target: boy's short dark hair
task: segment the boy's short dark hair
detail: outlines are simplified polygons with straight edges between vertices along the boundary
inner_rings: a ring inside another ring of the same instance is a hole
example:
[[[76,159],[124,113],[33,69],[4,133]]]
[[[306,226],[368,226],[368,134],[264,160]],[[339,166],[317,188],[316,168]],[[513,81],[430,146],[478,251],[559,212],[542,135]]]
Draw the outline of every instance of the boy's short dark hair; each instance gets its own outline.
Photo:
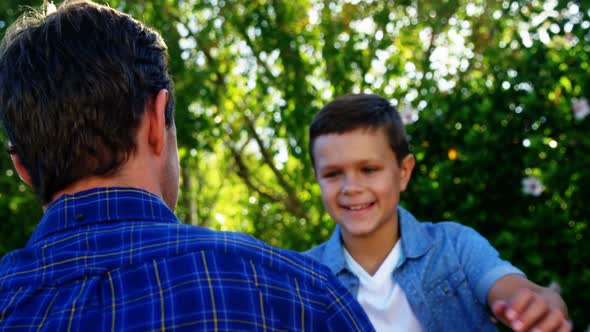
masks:
[[[91,176],[106,176],[114,174],[136,149],[135,134],[146,105],[161,89],[168,89],[170,96],[165,116],[168,128],[173,125],[173,84],[168,73],[167,47],[158,33],[127,15],[105,6],[82,0],[65,2],[55,12],[47,14],[34,13],[23,16],[7,32],[0,46],[0,118],[10,143],[30,176],[33,187],[44,203],[50,202],[53,195],[75,181]]]
[[[315,168],[315,161],[313,153],[313,149],[315,141],[320,135],[335,134],[342,134],[356,129],[363,128],[374,130],[383,128],[388,138],[389,144],[395,155],[398,162],[401,164],[402,160],[410,153],[409,146],[404,126],[399,114],[394,107],[385,99],[377,95],[367,94],[350,94],[337,98],[323,107],[315,116],[309,130],[309,151],[312,164]]]

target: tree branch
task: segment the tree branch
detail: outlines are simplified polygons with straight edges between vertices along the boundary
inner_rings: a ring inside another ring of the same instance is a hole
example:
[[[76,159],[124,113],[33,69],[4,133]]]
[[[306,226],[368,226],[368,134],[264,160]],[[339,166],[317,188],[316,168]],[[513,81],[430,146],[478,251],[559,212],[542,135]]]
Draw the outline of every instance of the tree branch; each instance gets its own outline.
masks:
[[[272,194],[273,193],[268,192],[261,188],[252,181],[252,176],[241,155],[234,147],[227,143],[226,145],[231,153],[234,160],[238,169],[236,173],[241,178],[248,188],[254,191],[259,195],[268,199],[274,202],[283,202],[284,200],[279,197]]]

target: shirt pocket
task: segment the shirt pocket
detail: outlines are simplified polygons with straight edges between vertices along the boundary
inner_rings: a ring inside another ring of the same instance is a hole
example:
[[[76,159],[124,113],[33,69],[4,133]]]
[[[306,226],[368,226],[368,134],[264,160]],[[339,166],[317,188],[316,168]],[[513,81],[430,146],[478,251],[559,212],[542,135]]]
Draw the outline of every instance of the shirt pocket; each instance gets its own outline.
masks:
[[[438,278],[433,282],[425,293],[432,312],[436,321],[444,331],[467,331],[485,328],[481,331],[494,331],[496,330],[490,320],[487,310],[476,298],[474,293],[470,288],[463,270],[457,267],[446,271],[450,272]]]
[[[458,267],[451,268],[446,275],[442,275],[434,280],[425,290],[426,296],[430,302],[439,304],[445,302],[453,301],[453,299],[457,300],[457,298],[463,298],[470,293],[466,277],[462,270]]]

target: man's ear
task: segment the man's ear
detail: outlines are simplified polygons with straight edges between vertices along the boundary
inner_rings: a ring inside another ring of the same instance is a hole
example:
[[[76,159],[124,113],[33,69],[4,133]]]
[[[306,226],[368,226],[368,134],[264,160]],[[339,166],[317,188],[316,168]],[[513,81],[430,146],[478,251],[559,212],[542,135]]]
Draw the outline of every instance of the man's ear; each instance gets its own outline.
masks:
[[[32,187],[32,183],[31,178],[29,173],[21,162],[20,159],[16,153],[13,153],[10,155],[14,166],[21,179],[28,185]]]
[[[165,145],[166,133],[167,129],[165,115],[169,96],[169,92],[165,89],[161,89],[150,104],[151,108],[147,109],[146,112],[149,123],[149,132],[148,141],[154,153],[160,155],[162,152]]]
[[[415,159],[413,155],[412,154],[408,154],[402,161],[400,167],[400,191],[405,191],[409,182],[411,178],[412,172],[415,165]]]

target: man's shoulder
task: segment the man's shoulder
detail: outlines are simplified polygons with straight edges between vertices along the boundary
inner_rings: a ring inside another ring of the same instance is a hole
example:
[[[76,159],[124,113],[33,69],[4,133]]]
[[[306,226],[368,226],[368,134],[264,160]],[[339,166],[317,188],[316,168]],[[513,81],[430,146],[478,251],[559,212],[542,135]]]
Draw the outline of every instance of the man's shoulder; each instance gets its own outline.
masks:
[[[106,271],[132,269],[136,266],[157,261],[174,269],[180,261],[187,262],[191,260],[190,256],[205,254],[219,262],[231,262],[235,264],[242,262],[253,263],[258,269],[271,270],[296,276],[303,281],[319,286],[325,283],[328,273],[325,268],[310,258],[296,252],[273,247],[260,240],[245,234],[234,232],[216,231],[200,227],[176,223],[152,221],[148,222],[136,221],[92,224],[87,227],[47,238],[29,247],[9,253],[0,262],[0,284],[13,283],[36,283],[59,279],[61,283],[88,275],[100,274]],[[235,266],[228,263],[225,268]],[[82,246],[79,239],[83,239]]]
[[[118,229],[102,229],[98,239],[88,244],[106,244],[108,239],[123,238],[119,245],[124,246],[111,253],[107,247],[93,248],[93,252],[76,251],[67,256],[61,251],[60,257],[55,256],[47,273],[36,273],[30,278],[19,278],[16,282],[0,279],[0,291],[12,289],[51,289],[66,293],[83,294],[75,288],[89,280],[112,291],[106,293],[94,294],[100,287],[87,292],[84,296],[93,297],[98,301],[96,306],[109,306],[115,301],[108,296],[116,297],[117,309],[124,314],[139,306],[159,308],[162,304],[193,303],[212,307],[212,315],[223,312],[218,318],[243,329],[249,322],[264,321],[266,317],[273,317],[268,326],[280,326],[288,330],[324,330],[328,325],[337,330],[348,330],[371,331],[369,323],[361,308],[354,299],[325,267],[311,258],[296,252],[273,247],[251,236],[241,233],[216,231],[188,225],[164,223],[152,223],[146,224],[139,222],[131,229],[117,225]],[[190,318],[191,324],[199,324],[194,317],[209,317],[210,312],[194,310],[193,306],[178,305],[175,312],[178,322]],[[147,324],[158,317],[151,319],[146,319]],[[72,306],[65,301],[64,307]]]
[[[205,252],[209,255],[215,256],[221,259],[244,262],[253,265],[259,270],[263,270],[272,273],[279,273],[298,278],[301,282],[309,283],[315,287],[325,287],[326,283],[330,283],[329,278],[330,273],[327,268],[312,258],[297,252],[291,250],[274,247],[258,239],[244,233],[224,231],[216,231],[196,228],[189,231],[201,240],[196,242],[194,248],[189,248],[188,252],[201,251]]]

